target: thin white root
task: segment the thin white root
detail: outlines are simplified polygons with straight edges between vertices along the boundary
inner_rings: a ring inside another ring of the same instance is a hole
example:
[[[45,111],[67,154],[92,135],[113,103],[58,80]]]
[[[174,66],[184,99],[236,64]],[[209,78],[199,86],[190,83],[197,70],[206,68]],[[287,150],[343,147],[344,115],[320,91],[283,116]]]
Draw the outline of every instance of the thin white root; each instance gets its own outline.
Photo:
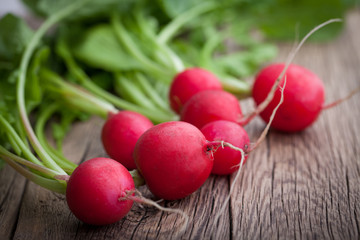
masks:
[[[244,150],[224,141],[220,141],[219,143],[224,149],[224,146],[229,147],[241,153],[241,160],[239,165],[238,165],[234,167],[239,167],[239,168],[232,183],[231,184],[228,196],[226,197],[225,201],[220,210],[215,216],[213,229],[217,229],[216,225],[224,211],[230,199],[241,172],[243,164],[245,160],[245,151]],[[265,138],[269,130],[271,124],[275,116],[276,112],[280,106],[283,102],[284,96],[283,92],[286,85],[286,76],[285,78],[283,87],[279,88],[281,89],[281,96],[280,100],[278,104],[273,111],[269,122],[257,141],[256,141],[255,145],[251,148],[246,153],[248,153],[255,149]],[[220,236],[215,236],[215,239],[219,239]],[[211,143],[216,143],[216,141],[215,141]]]
[[[221,208],[215,216],[214,221],[214,226],[212,231],[214,231],[219,220],[221,215],[224,213],[225,209],[229,202],[232,194],[235,188],[235,184],[237,181],[239,177],[242,170],[243,165],[245,160],[245,153],[243,149],[239,148],[236,147],[229,143],[224,142],[222,141],[224,145],[240,152],[241,154],[241,160],[238,166],[239,166],[239,168],[235,176],[234,180],[231,184],[228,196],[226,198]],[[215,233],[215,239],[221,239],[221,236],[217,236],[216,234],[220,232],[219,231]]]
[[[322,106],[322,110],[330,109],[331,108],[336,106],[349,99],[354,95],[359,92],[360,92],[360,87],[357,88],[349,93],[348,95],[335,101],[335,102],[330,103]]]
[[[246,116],[242,119],[238,122],[242,125],[246,125],[248,123],[256,116],[264,110],[269,104],[272,100],[274,96],[275,92],[279,85],[282,78],[284,77],[285,73],[297,54],[305,42],[310,36],[323,27],[331,23],[336,22],[340,22],[343,20],[342,19],[335,19],[331,19],[319,25],[314,28],[308,33],[305,36],[294,50],[290,52],[285,63],[285,67],[276,80],[273,85],[267,96],[263,102],[259,104],[257,108],[252,112]]]
[[[184,222],[183,225],[180,230],[179,235],[179,236],[183,234],[186,230],[189,222],[189,218],[187,214],[183,211],[179,209],[175,209],[163,207],[161,206],[156,202],[152,200],[148,199],[144,197],[143,196],[139,190],[135,189],[132,191],[128,191],[126,196],[119,198],[119,201],[127,199],[132,200],[140,204],[140,205],[144,204],[152,206],[162,211],[167,212],[179,214],[184,218]],[[133,196],[133,194],[137,195],[138,196]]]
[[[285,75],[284,82],[284,83],[282,87],[280,87],[281,95],[280,100],[276,107],[274,109],[270,117],[269,121],[260,136],[254,144],[249,150],[249,152],[253,151],[256,148],[263,142],[266,137],[267,134],[270,128],[271,124],[275,117],[275,115],[279,107],[280,107],[284,100],[284,91],[286,84],[286,77]]]

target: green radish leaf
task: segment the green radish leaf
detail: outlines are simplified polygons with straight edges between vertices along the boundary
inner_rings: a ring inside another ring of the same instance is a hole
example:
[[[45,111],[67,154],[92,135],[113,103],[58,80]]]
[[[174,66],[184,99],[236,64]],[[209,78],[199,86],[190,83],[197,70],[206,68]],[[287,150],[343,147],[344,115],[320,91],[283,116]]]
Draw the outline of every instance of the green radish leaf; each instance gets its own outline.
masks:
[[[18,117],[16,101],[16,83],[18,74],[17,66],[27,43],[33,35],[33,31],[26,25],[25,21],[11,14],[8,14],[0,19],[0,114],[11,123],[17,122]]]
[[[118,41],[110,25],[98,25],[90,29],[85,33],[85,37],[78,43],[72,49],[74,54],[78,59],[92,67],[103,69],[109,71],[117,71],[139,69],[143,69],[142,65],[128,54]]]
[[[19,18],[14,15],[10,14],[6,14],[5,16],[1,18],[0,23],[0,69],[4,67],[5,62],[14,63],[14,67],[18,62],[26,45],[33,36],[33,32],[27,25],[23,19]],[[6,66],[10,67],[9,65]]]
[[[127,12],[136,1],[132,0],[91,0],[77,12],[77,13],[67,17],[67,20],[81,20],[87,18],[93,18],[97,16],[109,14],[112,10],[117,9],[117,10]],[[45,17],[50,16],[62,9],[68,5],[74,2],[74,0],[22,0],[27,6],[29,8],[35,13],[40,16]]]

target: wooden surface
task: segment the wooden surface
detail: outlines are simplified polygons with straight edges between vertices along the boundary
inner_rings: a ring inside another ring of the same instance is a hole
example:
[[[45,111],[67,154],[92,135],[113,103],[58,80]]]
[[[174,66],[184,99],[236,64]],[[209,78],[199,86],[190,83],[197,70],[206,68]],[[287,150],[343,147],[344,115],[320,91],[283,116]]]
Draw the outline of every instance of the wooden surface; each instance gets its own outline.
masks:
[[[211,176],[201,189],[183,200],[170,202],[160,202],[162,206],[183,209],[190,217],[190,225],[184,234],[178,235],[182,220],[179,215],[162,212],[152,207],[135,205],[127,217],[115,224],[103,227],[93,227],[82,224],[68,210],[64,196],[47,191],[26,180],[8,166],[0,171],[0,239],[172,239],[178,238],[189,239],[360,239],[360,93],[341,105],[323,112],[317,122],[306,131],[296,134],[287,134],[271,131],[266,140],[256,151],[251,154],[237,183],[229,204],[217,225],[214,225],[214,216],[224,204],[224,199],[235,176],[227,177]],[[360,10],[350,12],[346,22],[346,27],[342,35],[330,43],[322,44],[307,44],[297,56],[295,62],[309,68],[324,80],[327,95],[326,100],[330,102],[343,96],[360,85]],[[90,121],[75,125],[68,137],[65,148],[66,155],[76,163],[92,157],[105,156],[99,136],[103,120],[95,118]],[[256,140],[264,127],[263,121],[257,119],[246,127],[251,139]],[[283,61],[292,46],[283,45],[280,49],[279,61]],[[251,110],[252,103],[248,101],[242,104],[245,112]],[[148,197],[153,197],[143,186],[140,190]]]

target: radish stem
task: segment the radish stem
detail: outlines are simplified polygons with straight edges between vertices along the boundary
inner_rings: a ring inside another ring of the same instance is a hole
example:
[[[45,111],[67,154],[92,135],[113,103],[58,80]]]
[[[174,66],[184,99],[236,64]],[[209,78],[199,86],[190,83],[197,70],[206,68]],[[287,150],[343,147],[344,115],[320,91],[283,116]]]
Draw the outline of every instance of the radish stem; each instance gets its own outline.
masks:
[[[190,22],[190,20],[196,17],[217,7],[218,5],[219,4],[209,3],[208,2],[199,5],[190,9],[190,10],[186,11],[178,16],[162,29],[157,38],[160,43],[165,43],[171,39],[178,30],[178,29],[182,27],[185,23]]]
[[[94,84],[84,71],[79,67],[72,56],[68,47],[66,43],[63,39],[60,39],[57,46],[57,50],[58,54],[62,57],[71,73],[75,76],[76,80],[86,89],[99,97],[121,109],[133,111],[138,112],[144,115],[154,122],[162,122],[167,121],[174,120],[175,115],[171,114],[165,114],[154,110],[150,110],[146,108],[141,107],[120,98],[106,91]],[[119,74],[115,74],[115,80],[118,81]],[[134,94],[130,88],[130,94]]]
[[[9,139],[12,139],[14,145],[17,146],[23,155],[32,162],[39,165],[43,165],[43,163],[36,158],[26,145],[22,140],[15,130],[10,124],[7,120],[0,115],[0,125],[7,133],[9,137]]]
[[[18,108],[23,126],[28,136],[30,142],[34,149],[47,166],[57,171],[61,175],[66,173],[62,168],[58,166],[45,150],[39,142],[32,128],[29,120],[27,114],[25,103],[25,85],[28,66],[32,55],[34,51],[41,39],[45,34],[52,26],[79,9],[90,0],[80,0],[76,1],[50,16],[40,27],[35,33],[26,48],[21,59],[20,66],[19,75],[17,83],[17,93],[16,95]]]
[[[52,191],[60,193],[65,194],[66,188],[66,184],[65,182],[47,178],[43,177],[32,172],[16,163],[12,158],[6,155],[4,155],[0,154],[1,157],[12,167],[18,172],[26,178],[40,186]]]
[[[64,169],[67,173],[71,174],[77,166],[75,163],[73,163],[66,158],[58,151],[53,148],[48,142],[44,134],[44,131],[46,123],[49,119],[55,112],[55,111],[59,109],[59,104],[55,103],[49,105],[41,111],[36,122],[35,128],[35,132],[40,142],[44,148],[60,167]]]
[[[40,70],[40,76],[44,81],[47,85],[47,89],[53,91],[54,93],[58,93],[62,95],[65,102],[88,113],[92,113],[100,116],[106,118],[109,113],[115,113],[119,111],[111,104],[96,97],[90,93],[82,89],[75,85],[69,83],[65,81],[53,71],[44,68]]]
[[[170,73],[166,72],[163,68],[156,63],[155,63],[145,56],[138,48],[124,27],[121,22],[120,18],[117,14],[113,13],[111,17],[111,23],[113,27],[116,36],[120,43],[122,43],[126,48],[132,55],[135,58],[145,66],[149,71],[154,73],[157,76],[162,76],[158,79],[160,79],[168,83],[172,78],[171,76],[175,73]]]

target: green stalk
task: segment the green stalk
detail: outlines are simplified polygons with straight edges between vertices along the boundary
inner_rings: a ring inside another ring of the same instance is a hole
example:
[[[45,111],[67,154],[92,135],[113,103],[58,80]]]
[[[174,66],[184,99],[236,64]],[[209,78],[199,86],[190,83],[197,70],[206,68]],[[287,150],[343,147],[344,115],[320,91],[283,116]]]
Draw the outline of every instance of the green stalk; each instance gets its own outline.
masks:
[[[216,48],[224,39],[219,37],[216,33],[214,28],[211,27],[206,29],[207,35],[207,40],[204,45],[201,51],[200,56],[200,62],[201,66],[210,70],[218,76],[224,89],[225,90],[234,94],[238,96],[236,97],[243,98],[248,97],[251,93],[251,88],[249,84],[244,81],[238,79],[225,73],[217,71],[216,67],[214,67],[211,61]]]
[[[11,159],[16,162],[20,164],[25,166],[42,173],[49,177],[49,178],[53,178],[58,175],[57,174],[54,170],[47,168],[41,165],[37,164],[31,162],[12,153],[6,149],[4,147],[0,146],[0,156],[3,158],[7,157],[7,158]]]
[[[137,105],[147,109],[151,109],[152,110],[157,111],[157,109],[155,105],[150,101],[138,87],[134,82],[136,82],[131,79],[119,73],[115,73],[115,91],[125,99],[136,104]]]
[[[72,106],[85,112],[97,115],[102,117],[106,119],[109,113],[115,113],[119,111],[111,104],[91,94],[78,86],[69,83],[65,81],[59,76],[55,73],[50,70],[44,68],[40,70],[39,74],[42,79],[46,85],[46,87],[48,90],[62,95],[64,101]]]
[[[156,34],[151,31],[151,27],[149,27],[147,23],[148,23],[141,12],[139,12],[133,15],[135,15],[136,22],[141,31],[145,36],[156,48],[155,53],[157,54],[158,58],[165,66],[170,67],[172,68],[175,73],[181,72],[185,69],[184,64],[180,58],[164,43],[158,41]]]
[[[135,187],[137,188],[141,186],[145,185],[145,181],[144,179],[141,175],[137,169],[133,170],[129,171],[129,172],[131,175],[134,181]]]
[[[219,5],[212,2],[205,2],[194,7],[189,10],[182,13],[172,20],[169,24],[165,26],[159,34],[158,37],[158,41],[161,43],[165,43],[169,41],[176,33],[181,27],[192,20],[192,19],[197,17],[202,14],[211,10],[217,7]]]
[[[131,103],[111,94],[97,86],[93,83],[91,81],[87,81],[83,83],[83,86],[98,96],[111,103],[115,106],[121,109],[133,111],[140,113],[147,117],[152,121],[156,123],[159,123],[169,121],[176,120],[176,116],[173,114],[164,114],[158,111],[155,111],[151,109],[146,109]]]
[[[36,158],[27,146],[22,140],[15,130],[5,118],[2,118],[4,117],[0,115],[0,126],[2,126],[2,127],[8,135],[11,140],[12,138],[12,140],[16,146],[18,146],[23,155],[32,162],[39,165],[43,165],[43,163]]]
[[[7,136],[10,144],[15,153],[18,153],[16,154],[21,155],[22,151],[20,146],[18,144],[18,140],[15,138],[14,138],[13,134],[11,134],[7,133]]]
[[[200,53],[200,66],[207,68],[211,68],[213,67],[211,64],[211,60],[213,57],[214,52],[216,48],[224,39],[220,37],[218,35],[213,27],[211,27],[206,29],[207,37],[206,36],[207,39]]]
[[[64,114],[61,119],[60,124],[64,129],[66,125],[68,128],[74,121],[77,117],[76,118],[76,113],[69,115],[68,114]],[[56,148],[54,145],[54,150],[60,154],[63,155],[63,144],[65,137],[65,135],[64,135],[60,137],[58,135],[56,138],[54,133],[54,137]],[[67,112],[67,110],[64,111]]]
[[[154,106],[152,109],[146,108],[142,108],[135,105],[132,109],[129,109],[140,113],[148,117],[148,118],[156,123],[159,123],[169,121],[177,120],[177,116],[173,113],[169,112],[164,113],[162,110],[156,109]],[[127,87],[127,89],[121,89],[127,91],[127,93],[133,97],[137,97],[136,101],[148,101],[150,100],[143,97],[145,96],[137,96],[131,87]],[[115,73],[115,80],[117,84],[121,83],[119,87],[125,87],[124,84],[122,77],[119,73]]]
[[[104,90],[99,87],[91,81],[91,80],[81,68],[77,64],[71,54],[67,44],[64,39],[60,39],[57,45],[57,50],[58,54],[62,57],[65,63],[71,74],[73,74],[77,81],[85,88],[94,94],[122,109],[132,109],[132,104],[111,94]]]
[[[144,75],[140,73],[136,73],[135,75],[135,79],[134,79],[145,93],[154,103],[155,104],[162,109],[167,112],[171,112],[170,107],[169,109],[169,105],[163,98],[162,99],[158,93],[149,82]]]
[[[139,50],[139,46],[136,45],[122,24],[118,15],[119,14],[113,13],[111,17],[111,23],[113,27],[116,36],[120,43],[124,45],[124,46],[129,52],[135,58],[145,66],[148,70],[150,72],[157,76],[162,80],[167,83],[171,81],[174,74],[164,70],[162,67],[152,61],[147,57]]]
[[[250,96],[251,94],[251,88],[250,84],[244,81],[238,79],[229,75],[225,75],[219,74],[219,77],[221,80],[222,85],[224,89],[225,90],[232,93],[236,95],[237,97],[242,99]]]
[[[52,191],[60,193],[65,194],[66,190],[66,182],[47,178],[43,177],[32,172],[16,163],[16,161],[9,156],[1,154],[0,155],[2,159],[3,159],[12,167],[18,172],[25,177],[31,181],[42,187]],[[23,160],[27,162],[25,159]]]
[[[63,9],[52,15],[44,22],[36,32],[28,44],[25,50],[20,63],[19,77],[17,83],[17,93],[16,95],[18,108],[23,126],[28,136],[30,142],[36,152],[40,157],[43,161],[45,165],[52,169],[57,171],[61,175],[66,175],[66,172],[62,168],[58,166],[41,145],[38,140],[32,128],[29,120],[27,114],[25,104],[25,86],[27,71],[30,59],[34,52],[41,39],[45,34],[52,26],[60,21],[66,17],[74,13],[90,0],[80,0],[74,2]]]
[[[44,131],[46,123],[59,107],[59,103],[52,103],[42,110],[38,116],[35,127],[35,132],[40,142],[44,148],[55,161],[58,165],[68,173],[71,174],[77,166],[76,164],[70,161],[66,158],[60,152],[56,150],[50,145],[45,136]]]
[[[106,91],[95,84],[91,80],[81,68],[77,64],[72,56],[66,43],[64,40],[60,39],[57,46],[57,50],[59,55],[64,59],[65,63],[70,71],[76,78],[79,83],[90,92],[121,109],[133,111],[138,112],[144,115],[154,122],[159,123],[173,120],[177,120],[174,114],[167,114],[159,113],[156,111],[144,108],[128,102]]]

